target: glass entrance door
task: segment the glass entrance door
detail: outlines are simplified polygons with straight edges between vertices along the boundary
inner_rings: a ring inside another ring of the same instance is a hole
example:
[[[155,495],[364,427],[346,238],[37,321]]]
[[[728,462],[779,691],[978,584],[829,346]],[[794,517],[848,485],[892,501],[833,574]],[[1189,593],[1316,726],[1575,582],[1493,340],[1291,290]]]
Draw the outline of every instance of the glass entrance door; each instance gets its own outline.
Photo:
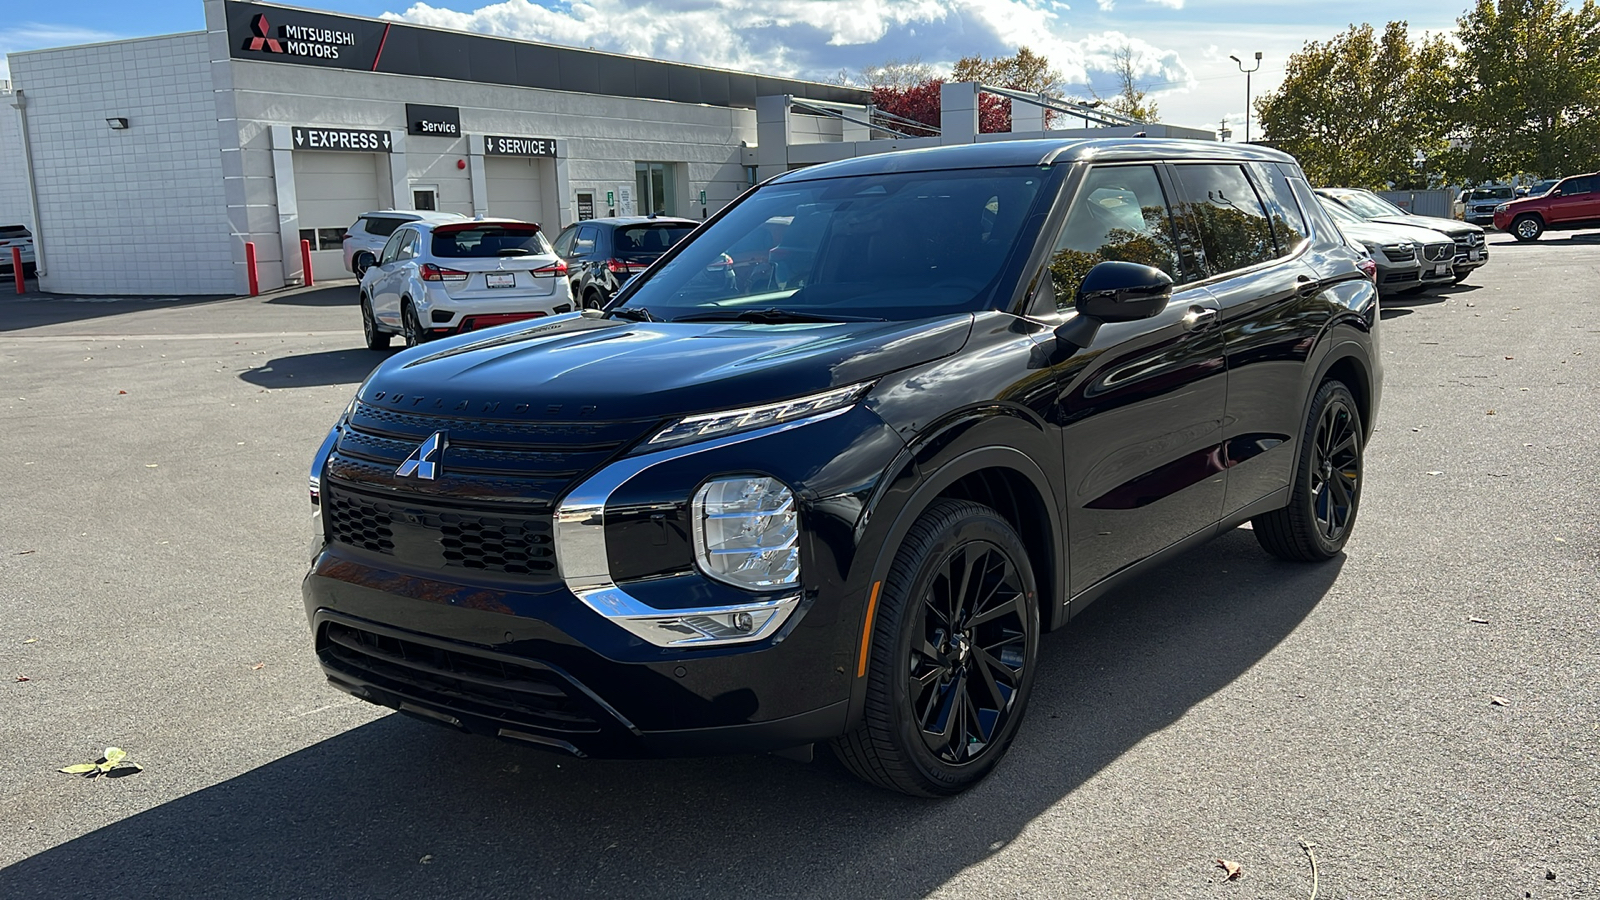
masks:
[[[638,214],[676,215],[675,164],[637,162],[636,167],[636,181]]]

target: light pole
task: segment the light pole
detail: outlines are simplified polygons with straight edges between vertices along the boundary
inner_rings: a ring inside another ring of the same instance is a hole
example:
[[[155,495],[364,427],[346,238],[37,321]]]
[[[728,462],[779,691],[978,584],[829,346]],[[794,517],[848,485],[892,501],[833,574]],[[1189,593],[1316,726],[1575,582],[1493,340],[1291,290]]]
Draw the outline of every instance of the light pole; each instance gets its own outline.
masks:
[[[1246,74],[1247,85],[1246,90],[1246,121],[1245,142],[1250,142],[1250,110],[1251,88],[1251,74],[1260,68],[1263,54],[1259,50],[1254,53],[1255,66],[1249,69],[1245,68],[1241,60],[1236,55],[1228,57],[1237,63],[1240,71]]]
[[[1219,131],[1219,137],[1221,142],[1227,142],[1231,138],[1233,131],[1228,127],[1225,116],[1221,119]]]

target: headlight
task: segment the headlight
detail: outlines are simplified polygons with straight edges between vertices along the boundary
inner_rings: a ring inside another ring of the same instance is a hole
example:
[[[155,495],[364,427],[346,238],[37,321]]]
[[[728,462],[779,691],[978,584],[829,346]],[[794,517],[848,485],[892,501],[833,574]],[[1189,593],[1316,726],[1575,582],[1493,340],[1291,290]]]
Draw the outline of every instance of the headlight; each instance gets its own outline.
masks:
[[[782,589],[798,583],[800,571],[798,518],[793,492],[781,482],[769,477],[740,476],[713,480],[701,487],[693,499],[693,534],[695,554],[699,566],[710,577],[744,589],[760,591]]]
[[[1497,205],[1494,209],[1495,213],[1505,212],[1509,210],[1509,203],[1504,203]]]
[[[645,449],[655,450],[728,434],[777,424],[820,413],[841,409],[854,404],[870,386],[868,382],[799,398],[765,405],[685,417],[661,430],[646,443]]]
[[[1382,252],[1382,248],[1380,244],[1376,242],[1364,241],[1359,242],[1365,247],[1369,255],[1376,257]]]

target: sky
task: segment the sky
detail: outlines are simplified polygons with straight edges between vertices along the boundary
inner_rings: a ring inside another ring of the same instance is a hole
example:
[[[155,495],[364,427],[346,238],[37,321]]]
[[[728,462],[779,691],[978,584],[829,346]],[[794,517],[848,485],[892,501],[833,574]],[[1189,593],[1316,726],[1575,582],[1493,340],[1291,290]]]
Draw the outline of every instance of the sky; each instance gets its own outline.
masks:
[[[1451,29],[1469,0],[1351,0],[1336,3],[1319,0],[1031,0],[649,0],[491,0],[320,0],[291,5],[756,72],[821,80],[891,60],[919,59],[944,72],[959,57],[1007,55],[1024,45],[1047,57],[1068,83],[1068,94],[1087,99],[1092,91],[1113,93],[1110,53],[1124,45],[1134,51],[1142,85],[1157,104],[1161,122],[1215,130],[1225,118],[1236,140],[1244,137],[1246,78],[1230,54],[1253,66],[1256,51],[1264,55],[1249,84],[1252,98],[1279,85],[1286,59],[1308,41],[1325,41],[1355,23],[1406,20],[1414,32]],[[201,0],[5,0],[7,24],[0,30],[0,53],[202,29]]]

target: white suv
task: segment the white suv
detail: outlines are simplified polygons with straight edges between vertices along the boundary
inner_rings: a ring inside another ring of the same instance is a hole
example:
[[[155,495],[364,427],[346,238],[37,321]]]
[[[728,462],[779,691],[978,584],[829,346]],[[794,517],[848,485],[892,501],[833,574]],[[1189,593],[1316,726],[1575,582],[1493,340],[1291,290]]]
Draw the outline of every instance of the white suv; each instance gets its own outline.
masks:
[[[392,334],[403,334],[407,347],[434,338],[573,310],[566,263],[556,255],[536,224],[507,219],[476,219],[441,223],[414,220],[397,228],[383,247],[376,263],[367,270],[359,285],[364,334],[370,350],[388,347]]]
[[[469,218],[461,214],[429,211],[393,210],[381,210],[363,213],[343,236],[342,246],[344,267],[359,280],[377,259],[387,240],[399,226],[408,222],[421,221],[440,223],[465,221]]]
[[[21,249],[21,258],[25,274],[31,275],[34,269],[35,259],[32,237],[26,226],[20,225],[0,226],[0,272],[10,274],[13,267],[11,248],[15,246]]]

